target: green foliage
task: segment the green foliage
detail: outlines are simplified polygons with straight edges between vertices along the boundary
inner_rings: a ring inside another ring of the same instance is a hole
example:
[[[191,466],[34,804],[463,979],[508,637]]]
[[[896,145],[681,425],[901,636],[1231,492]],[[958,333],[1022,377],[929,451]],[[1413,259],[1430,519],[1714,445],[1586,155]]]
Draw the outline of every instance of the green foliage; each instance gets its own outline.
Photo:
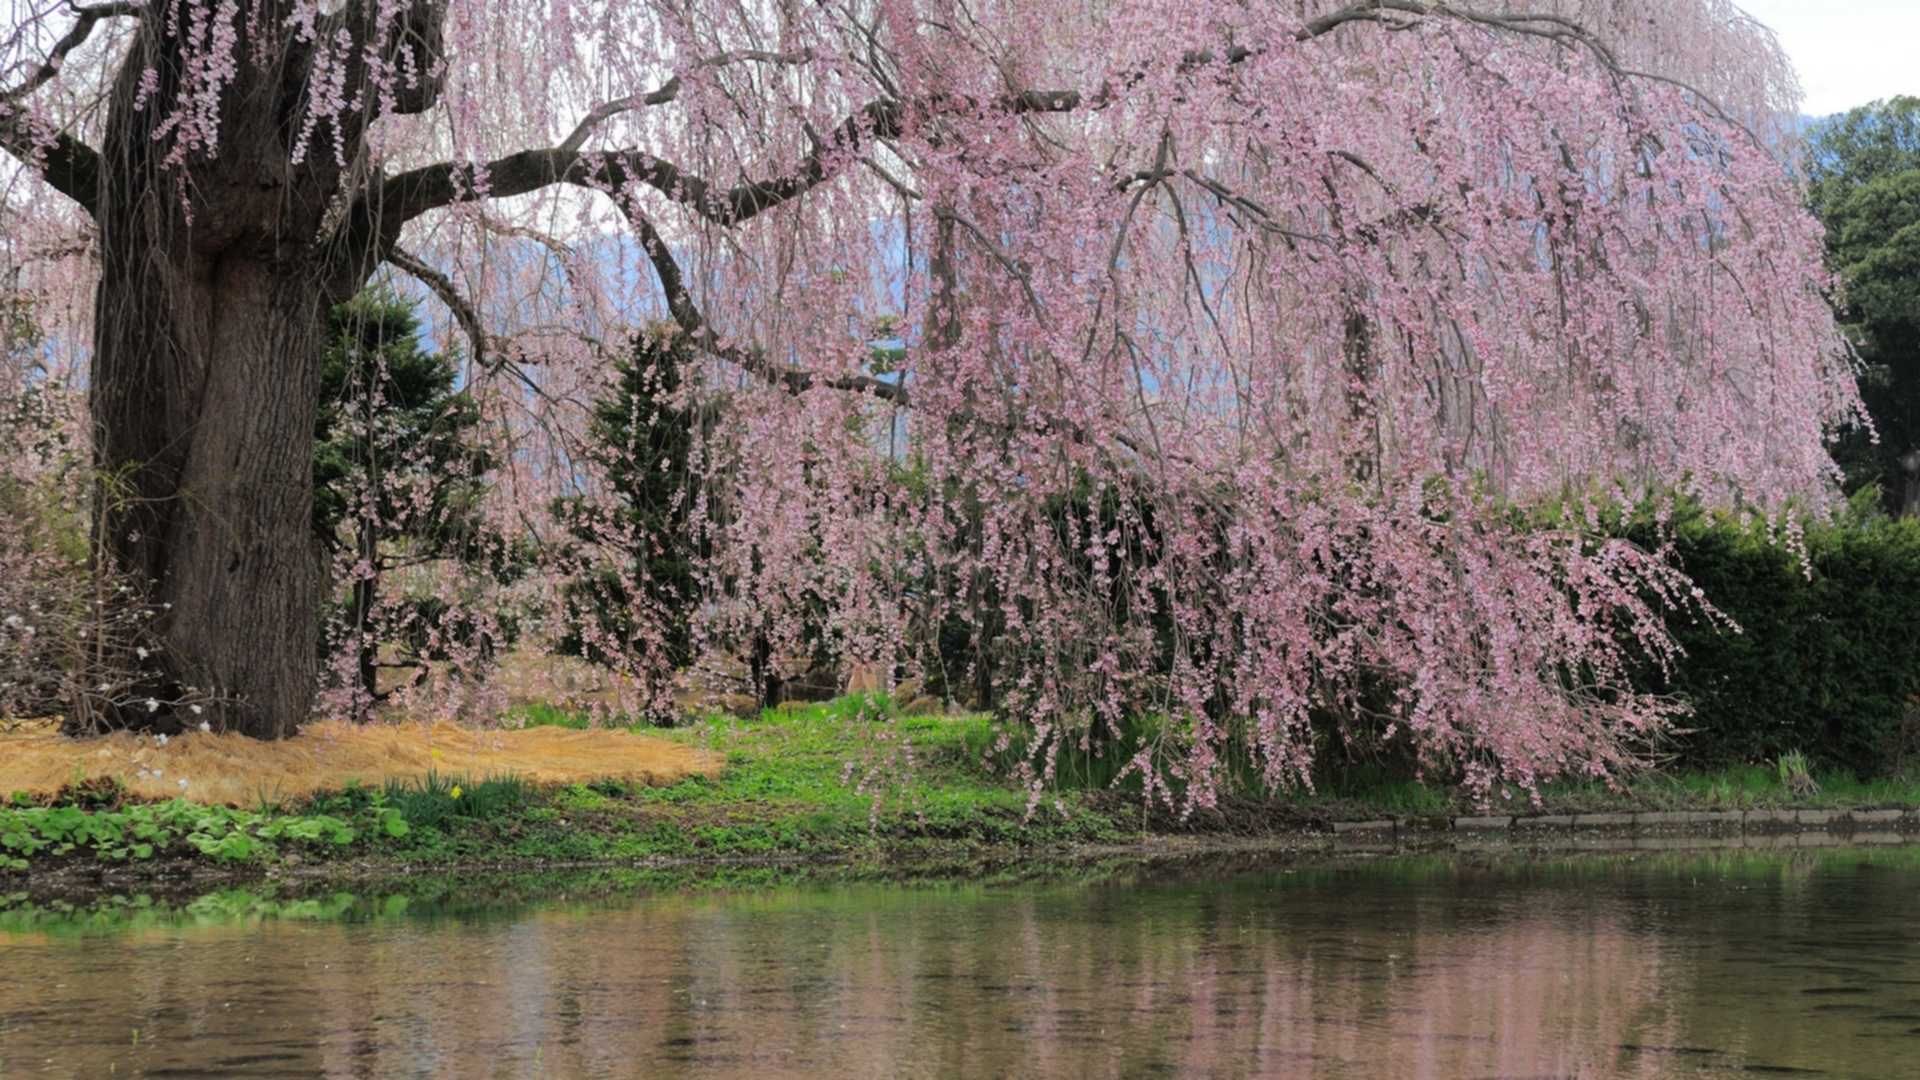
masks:
[[[405,600],[384,617],[377,617],[382,575],[403,548],[406,560],[453,559],[477,565],[499,555],[483,536],[478,513],[491,460],[475,436],[481,418],[473,396],[458,388],[459,368],[455,357],[422,349],[419,320],[411,303],[389,293],[369,290],[330,311],[329,344],[323,356],[321,404],[314,426],[314,531],[325,546],[355,553],[366,575],[350,582],[334,621],[359,639],[359,679],[364,689],[373,690],[377,646],[386,638],[397,638],[407,662],[444,658],[426,654],[427,627],[444,626],[444,639],[464,641],[475,633],[473,626],[448,623],[442,600],[431,597]]]
[[[1851,111],[1816,130],[1808,142],[1809,204],[1827,228],[1829,261],[1844,286],[1837,312],[1865,362],[1859,386],[1880,438],[1876,445],[1864,430],[1849,432],[1834,451],[1853,489],[1881,484],[1890,510],[1920,513],[1920,458],[1907,456],[1920,452],[1920,98],[1898,97]]]
[[[1799,750],[1823,765],[1847,768],[1863,776],[1881,775],[1900,765],[1920,702],[1920,519],[1888,519],[1864,498],[1832,524],[1812,524],[1805,533],[1806,562],[1761,523],[1743,522],[1685,507],[1673,524],[1677,560],[1711,601],[1740,625],[1741,633],[1728,632],[1704,621],[1678,620],[1669,625],[1686,654],[1670,677],[1646,670],[1642,689],[1685,695],[1696,710],[1677,748],[1685,767],[1711,767],[1740,762],[1771,762]],[[1625,535],[1649,546],[1659,543],[1659,533],[1644,514],[1624,524]]]
[[[409,535],[443,545],[472,535],[471,516],[482,490],[474,478],[486,470],[487,460],[472,436],[480,418],[472,395],[456,388],[459,372],[456,357],[422,349],[418,316],[411,302],[384,292],[368,291],[335,308],[329,315],[329,344],[323,359],[321,406],[315,425],[315,532],[328,545],[341,543],[340,527],[348,522],[358,484],[366,480],[374,485],[376,516],[382,523],[407,518]],[[433,509],[421,518],[402,511],[403,481],[429,483]]]
[[[1806,154],[1810,204],[1816,213],[1823,214],[1871,179],[1920,166],[1920,98],[1900,96],[1857,108],[1826,121],[1810,132]]]
[[[405,835],[406,825],[391,808],[370,803],[351,820],[329,814],[274,815],[175,801],[89,810],[81,805],[0,807],[0,870],[26,870],[35,859],[81,856],[112,862],[143,862],[162,856],[194,852],[218,862],[241,863],[257,860],[284,844],[324,851],[348,847],[369,832],[386,837]]]

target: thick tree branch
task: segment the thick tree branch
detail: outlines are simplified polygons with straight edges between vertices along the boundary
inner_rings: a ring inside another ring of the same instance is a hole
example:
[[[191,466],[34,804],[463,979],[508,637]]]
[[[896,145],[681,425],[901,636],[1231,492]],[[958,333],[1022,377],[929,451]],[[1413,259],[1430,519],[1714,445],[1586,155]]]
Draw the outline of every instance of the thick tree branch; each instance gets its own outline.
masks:
[[[18,86],[0,91],[0,147],[36,171],[47,183],[92,213],[97,209],[101,160],[98,152],[65,132],[48,137],[36,129],[20,101],[56,77],[68,56],[88,40],[97,24],[108,18],[141,15],[145,10],[144,5],[127,2],[111,2],[75,7],[76,22],[54,46],[47,59]]]
[[[95,213],[98,208],[101,158],[96,150],[68,134],[58,134],[49,141],[33,130],[22,113],[0,116],[0,150],[5,150],[37,173],[53,188],[70,198],[90,214]]]
[[[477,167],[466,163],[440,163],[396,175],[381,183],[369,211],[381,221],[396,226],[431,209],[480,198],[500,198],[529,193],[557,183],[571,183],[619,192],[634,183],[645,184],[692,208],[712,222],[726,226],[737,225],[818,185],[830,175],[825,159],[828,148],[856,147],[867,131],[880,138],[899,133],[899,107],[891,103],[876,103],[846,119],[824,147],[817,149],[786,176],[743,184],[717,192],[705,179],[632,148],[588,155],[563,146],[518,152]]]
[[[566,145],[519,152],[480,166],[464,163],[438,163],[388,177],[371,196],[364,213],[381,223],[383,235],[395,235],[399,225],[432,209],[480,198],[503,198],[532,192],[560,182],[618,191],[636,183],[651,187],[717,225],[733,227],[799,196],[832,178],[868,139],[899,138],[911,119],[922,120],[950,111],[977,110],[980,103],[962,97],[949,97],[922,101],[911,109],[896,100],[875,101],[850,115],[792,169],[782,176],[739,184],[723,190],[668,161],[633,148],[585,154]],[[1082,103],[1078,92],[1031,91],[1003,98],[994,106],[1012,114],[1072,111]]]

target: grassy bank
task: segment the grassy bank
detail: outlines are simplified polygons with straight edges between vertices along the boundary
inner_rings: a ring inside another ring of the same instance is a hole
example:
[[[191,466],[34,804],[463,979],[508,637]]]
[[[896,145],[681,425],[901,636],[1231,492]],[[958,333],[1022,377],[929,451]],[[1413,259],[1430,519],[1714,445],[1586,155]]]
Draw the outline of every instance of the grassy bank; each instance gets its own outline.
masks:
[[[434,774],[237,807],[138,801],[109,781],[73,786],[54,799],[17,797],[0,809],[0,877],[79,873],[178,874],[212,868],[238,876],[335,870],[356,875],[440,872],[462,867],[757,859],[959,863],[1130,842],[1170,834],[1267,835],[1318,831],[1335,821],[1383,817],[1441,817],[1482,811],[1454,791],[1361,769],[1327,778],[1315,792],[1259,793],[1245,781],[1218,808],[1186,817],[1144,807],[1135,784],[1114,782],[1121,754],[1065,756],[1056,782],[1036,804],[1005,768],[1015,751],[995,751],[999,733],[986,716],[898,716],[885,699],[847,699],[822,705],[771,710],[752,720],[718,716],[672,731],[603,732],[603,740],[656,737],[723,756],[726,766],[716,777],[692,776],[670,783],[615,776],[584,783],[540,784],[513,775]],[[1864,783],[1844,774],[1811,775],[1774,765],[1638,778],[1623,788],[1567,783],[1548,786],[1537,809],[1517,801],[1494,812],[1576,813],[1633,810],[1920,807],[1920,777]],[[511,719],[531,726],[584,727],[580,717],[538,708]]]

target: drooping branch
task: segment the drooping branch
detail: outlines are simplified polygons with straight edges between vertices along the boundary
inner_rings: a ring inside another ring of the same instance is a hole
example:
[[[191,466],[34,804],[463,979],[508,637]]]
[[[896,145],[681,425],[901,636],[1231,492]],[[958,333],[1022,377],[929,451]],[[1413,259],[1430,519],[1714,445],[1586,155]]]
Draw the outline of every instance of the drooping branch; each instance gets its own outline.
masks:
[[[603,103],[589,112],[557,146],[519,151],[483,164],[444,161],[389,177],[365,198],[359,213],[385,237],[397,237],[399,225],[431,210],[464,201],[526,194],[557,183],[582,183],[618,191],[635,182],[649,186],[720,226],[732,227],[796,198],[829,179],[846,159],[857,160],[864,141],[900,137],[911,122],[996,108],[1012,115],[1070,112],[1088,104],[1098,109],[1111,101],[1114,91],[1110,83],[1090,98],[1071,90],[1028,90],[1008,94],[988,104],[963,95],[934,96],[910,102],[881,98],[852,113],[791,170],[771,179],[748,181],[720,191],[705,178],[634,147],[589,154],[580,150],[598,124],[619,113],[674,101],[682,88],[678,75],[653,92]],[[1476,12],[1419,0],[1365,0],[1308,21],[1292,35],[1302,42],[1324,37],[1349,24],[1370,23],[1403,30],[1423,19],[1454,19],[1486,28],[1587,48],[1613,76],[1673,80],[1624,68],[1607,45],[1573,20],[1552,14]],[[1213,64],[1239,65],[1261,50],[1235,46],[1220,51],[1198,50],[1182,55],[1180,69],[1189,72]],[[725,52],[697,63],[698,68],[739,62],[800,63],[810,58],[808,53]]]
[[[637,109],[670,103],[677,99],[683,86],[682,75],[676,74],[659,88],[646,94],[632,95],[603,103],[591,110],[559,145],[558,149],[577,152],[600,123],[616,115]],[[811,50],[804,49],[795,52],[781,53],[758,50],[745,50],[724,52],[698,61],[693,65],[695,69],[722,66],[743,62],[756,62],[772,64],[801,64],[810,61],[814,55]]]
[[[350,35],[356,46],[346,53],[345,86],[368,94],[373,88],[370,76],[376,62],[392,72],[410,74],[382,88],[393,114],[423,114],[438,102],[444,81],[444,29],[448,0],[403,0],[402,7],[380,0],[352,0],[331,16],[319,30],[315,40],[332,42],[342,31]],[[310,74],[310,56],[302,56],[302,63],[288,67],[288,76],[303,85]],[[364,124],[372,118],[370,114],[356,118],[355,124]]]
[[[510,341],[487,334],[476,309],[459,291],[451,279],[420,258],[394,244],[388,250],[386,261],[428,287],[453,314],[474,350],[474,364],[491,376],[505,369],[536,395],[554,404],[552,396],[523,370],[514,357]]]
[[[428,287],[452,313],[470,342],[475,364],[484,367],[488,365],[487,357],[493,350],[477,312],[459,291],[449,277],[405,249],[395,245],[387,253],[386,261]]]
[[[672,319],[695,347],[792,393],[802,393],[816,386],[865,393],[903,407],[911,404],[905,386],[864,375],[821,377],[812,372],[779,364],[758,350],[727,341],[711,328],[693,299],[680,266],[656,228],[629,199],[621,199],[626,217],[634,228],[662,286]]]
[[[708,325],[688,291],[680,267],[652,224],[632,205],[628,192],[643,185],[690,209],[712,224],[733,228],[797,198],[832,179],[849,162],[872,162],[863,149],[873,141],[894,139],[943,116],[1051,113],[1105,107],[1114,97],[1111,83],[1088,98],[1077,91],[1018,91],[985,102],[963,95],[876,100],[851,113],[824,138],[813,138],[813,150],[782,175],[719,188],[702,176],[634,147],[591,153],[582,149],[600,124],[620,113],[674,102],[683,90],[680,74],[653,91],[608,101],[590,110],[557,146],[519,151],[486,163],[442,162],[386,177],[365,194],[353,212],[384,248],[406,222],[429,211],[463,202],[523,195],[560,183],[608,193],[620,201],[649,255],[676,323],[705,351],[795,392],[820,384],[814,374],[774,362],[757,351],[724,340]],[[1322,38],[1349,24],[1371,23],[1389,30],[1406,30],[1428,20],[1451,20],[1588,50],[1615,79],[1642,75],[1624,68],[1606,44],[1572,20],[1552,14],[1477,12],[1419,0],[1363,0],[1306,22],[1291,35],[1299,42]],[[1192,169],[1162,169],[1136,174],[1129,182],[1156,181],[1178,174],[1249,217],[1256,226],[1294,240],[1327,240],[1288,229],[1260,202]],[[1214,64],[1240,65],[1263,50],[1238,46],[1183,53],[1178,70],[1188,74]],[[696,68],[747,62],[794,64],[810,61],[810,52],[779,53],[756,51],[726,52],[694,63]],[[905,401],[905,389],[863,375],[825,382],[867,392],[888,400]]]
[[[1312,19],[1295,32],[1295,39],[1303,41],[1324,36],[1345,25],[1364,22],[1380,24],[1393,29],[1405,29],[1413,24],[1406,18],[1453,18],[1494,28],[1554,39],[1574,39],[1594,47],[1611,62],[1612,54],[1596,42],[1588,31],[1577,22],[1566,17],[1548,13],[1514,12],[1478,12],[1442,3],[1419,0],[1362,0],[1348,6]]]
[[[46,60],[17,87],[0,91],[0,105],[10,105],[50,81],[59,73],[67,56],[86,42],[99,22],[105,19],[124,16],[138,16],[146,10],[143,4],[129,2],[109,2],[72,8],[76,18],[75,23],[55,45]]]
[[[1496,31],[1541,38],[1561,46],[1587,49],[1615,80],[1637,79],[1669,85],[1688,93],[1715,118],[1738,128],[1757,145],[1764,145],[1757,134],[1723,108],[1712,97],[1686,81],[1668,75],[1625,67],[1611,47],[1578,21],[1560,14],[1528,12],[1478,12],[1442,3],[1431,3],[1420,0],[1366,0],[1313,19],[1294,34],[1302,42],[1328,34],[1348,23],[1373,22],[1391,29],[1411,29],[1419,18],[1450,18]]]

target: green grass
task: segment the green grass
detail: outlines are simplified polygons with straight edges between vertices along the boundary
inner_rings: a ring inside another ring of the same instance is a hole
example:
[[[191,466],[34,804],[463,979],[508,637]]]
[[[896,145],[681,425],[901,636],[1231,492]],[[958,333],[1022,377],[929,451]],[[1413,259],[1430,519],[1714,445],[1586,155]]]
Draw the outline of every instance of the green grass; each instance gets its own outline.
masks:
[[[768,710],[751,720],[716,716],[660,735],[725,754],[728,768],[717,780],[691,779],[671,786],[636,791],[636,801],[693,814],[718,808],[751,808],[768,823],[779,823],[770,835],[742,834],[743,825],[728,824],[706,834],[716,845],[769,843],[777,849],[820,839],[858,844],[880,834],[897,838],[932,837],[1002,841],[1017,837],[1028,806],[1028,794],[1007,781],[985,759],[996,737],[991,720],[983,716],[900,716],[887,698],[876,696]],[[1046,806],[1033,823],[1040,834],[1087,826],[1072,813]]]
[[[315,800],[312,809],[352,812],[374,798],[397,810],[410,826],[409,835],[386,846],[384,854],[413,863],[442,864],[478,860],[564,861],[759,856],[951,855],[985,846],[1033,845],[1113,837],[1111,823],[1069,792],[1030,811],[1028,793],[986,760],[997,736],[992,721],[984,716],[903,716],[886,695],[857,695],[815,705],[781,707],[747,719],[712,715],[675,730],[636,725],[628,731],[714,750],[728,763],[717,779],[693,778],[660,788],[622,778],[536,789],[509,777],[474,782],[438,776],[372,793],[360,788]],[[518,709],[513,720],[528,726],[589,727],[586,716],[546,706]]]

